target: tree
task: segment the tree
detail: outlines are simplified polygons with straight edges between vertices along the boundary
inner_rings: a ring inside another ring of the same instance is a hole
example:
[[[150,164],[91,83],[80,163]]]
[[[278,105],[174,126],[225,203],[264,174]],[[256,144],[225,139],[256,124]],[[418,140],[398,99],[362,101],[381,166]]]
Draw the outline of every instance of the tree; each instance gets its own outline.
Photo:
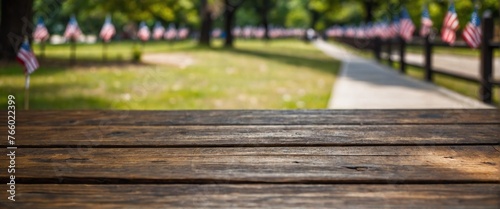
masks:
[[[199,44],[202,45],[206,46],[210,46],[210,41],[211,35],[210,33],[212,29],[213,22],[212,15],[213,15],[211,10],[209,4],[208,0],[201,0],[200,16],[201,22],[200,32],[199,39]]]
[[[232,33],[232,29],[234,24],[235,19],[235,15],[237,10],[245,0],[224,0],[224,23],[225,21],[224,28],[225,34],[226,36],[224,46],[229,48],[233,47],[234,38]]]
[[[273,6],[274,0],[272,3],[271,1],[273,0],[258,0],[254,2],[256,3],[255,7],[257,11],[257,14],[260,14],[260,20],[265,31],[264,35],[264,39],[267,40],[271,39],[270,38],[269,33],[269,13]]]
[[[0,58],[4,58],[10,60],[15,59],[17,50],[23,41],[25,36],[31,39],[31,35],[34,27],[33,21],[33,0],[1,0],[0,39]]]

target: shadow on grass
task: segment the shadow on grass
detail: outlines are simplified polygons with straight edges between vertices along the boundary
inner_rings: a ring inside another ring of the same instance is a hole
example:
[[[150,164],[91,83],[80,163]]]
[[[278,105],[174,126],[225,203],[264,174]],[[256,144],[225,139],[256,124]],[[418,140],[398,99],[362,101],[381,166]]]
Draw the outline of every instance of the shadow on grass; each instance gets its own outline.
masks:
[[[232,52],[240,54],[254,56],[279,62],[290,65],[298,66],[303,67],[307,67],[312,69],[317,70],[331,74],[336,75],[338,74],[339,70],[340,63],[332,59],[319,59],[308,57],[291,55],[273,52],[272,51],[266,52],[266,51],[243,49],[225,49],[225,51]]]
[[[67,59],[46,59],[42,61],[39,61],[41,67],[35,71],[35,75],[51,75],[57,73],[75,69],[82,70],[96,68],[114,68],[118,69],[131,66],[136,67],[142,67],[155,66],[150,64],[144,63],[137,63],[129,61],[105,61],[107,62],[93,60],[89,60],[79,59],[74,65],[70,64]],[[15,62],[2,62],[0,65],[0,76],[13,76],[20,75],[24,73],[23,67],[19,64]]]
[[[35,85],[30,88],[30,109],[43,109],[47,110],[66,109],[109,109],[113,107],[113,102],[111,101],[100,99],[98,97],[81,95],[72,95],[64,93],[65,89],[70,88],[84,88],[83,85],[67,84],[64,85],[60,84],[51,84]],[[16,98],[15,100],[17,109],[24,109],[24,100],[25,92],[23,86],[17,87],[10,87],[0,90],[0,98],[7,98],[7,95],[12,95]],[[7,106],[7,100],[1,100],[0,106],[5,110]],[[48,92],[53,96],[47,96]]]

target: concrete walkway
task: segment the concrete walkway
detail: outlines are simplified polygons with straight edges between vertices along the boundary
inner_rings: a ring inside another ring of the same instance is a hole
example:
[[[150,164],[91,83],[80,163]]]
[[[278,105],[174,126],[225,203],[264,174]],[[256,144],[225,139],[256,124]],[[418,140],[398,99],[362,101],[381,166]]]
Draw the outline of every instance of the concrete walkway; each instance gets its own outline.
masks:
[[[388,68],[373,61],[362,58],[352,54],[340,47],[319,40],[315,43],[316,47],[328,55],[343,62],[342,63],[341,72],[335,83],[329,103],[329,108],[334,109],[439,109],[444,108],[448,109],[479,108],[493,108],[480,102],[445,89],[422,81],[416,80],[400,74],[394,70]]]

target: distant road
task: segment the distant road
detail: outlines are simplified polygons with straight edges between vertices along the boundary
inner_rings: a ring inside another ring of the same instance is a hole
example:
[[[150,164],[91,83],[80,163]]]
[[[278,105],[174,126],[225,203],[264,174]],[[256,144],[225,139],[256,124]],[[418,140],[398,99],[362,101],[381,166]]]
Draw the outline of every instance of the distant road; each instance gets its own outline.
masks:
[[[478,78],[480,74],[479,70],[480,62],[479,57],[464,56],[458,55],[434,54],[433,57],[433,67],[439,69],[445,70],[448,72],[454,72],[467,75],[474,76]],[[421,54],[406,53],[406,61],[413,64],[424,65],[424,56]],[[500,58],[495,58],[493,63],[494,69],[493,75],[496,81],[500,81]],[[392,54],[393,60],[399,60],[399,56],[395,54]]]

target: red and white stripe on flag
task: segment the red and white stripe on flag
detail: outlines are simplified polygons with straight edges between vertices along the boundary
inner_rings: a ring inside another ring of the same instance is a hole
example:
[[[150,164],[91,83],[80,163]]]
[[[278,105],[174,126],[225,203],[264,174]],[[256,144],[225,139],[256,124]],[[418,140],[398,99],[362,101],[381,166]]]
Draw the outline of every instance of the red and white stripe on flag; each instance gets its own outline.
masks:
[[[25,69],[25,73],[30,74],[34,72],[35,70],[39,68],[39,64],[36,58],[29,45],[28,41],[24,41],[21,45],[20,49],[18,51],[17,56],[17,60],[23,65]]]
[[[480,46],[481,42],[481,36],[480,21],[478,16],[477,11],[474,11],[472,15],[471,19],[466,26],[462,34],[462,36],[466,43],[472,48],[476,48]]]
[[[137,34],[137,36],[140,40],[144,42],[149,40],[151,33],[149,29],[143,21],[140,25],[139,30]]]
[[[425,37],[429,35],[430,35],[432,29],[433,23],[430,17],[430,14],[427,6],[423,9],[422,13],[421,22],[420,36]]]
[[[79,27],[75,17],[73,15],[70,19],[70,20],[67,25],[66,29],[64,33],[64,37],[67,39],[71,39],[75,40],[79,38],[82,33],[82,32]]]
[[[459,26],[459,23],[456,11],[453,2],[452,2],[446,15],[444,19],[443,28],[442,26],[441,35],[441,40],[447,43],[452,44],[455,42],[456,38],[456,32]]]
[[[406,8],[403,8],[402,15],[402,17],[400,21],[400,35],[404,40],[409,41],[412,39],[413,34],[415,30],[415,26],[412,21],[410,16]]]
[[[47,29],[44,25],[37,25],[33,34],[33,38],[38,41],[44,41],[48,39],[49,37],[49,33]]]
[[[100,33],[100,37],[106,42],[108,42],[114,35],[116,31],[115,32],[115,27],[112,25],[105,25],[102,29]]]
[[[160,22],[157,21],[155,24],[154,28],[153,29],[153,39],[158,40],[162,39],[165,31],[165,29]]]
[[[111,18],[107,16],[104,24],[100,32],[100,35],[99,35],[103,40],[103,41],[107,42],[115,35],[116,31],[115,27],[114,26],[111,21]]]

